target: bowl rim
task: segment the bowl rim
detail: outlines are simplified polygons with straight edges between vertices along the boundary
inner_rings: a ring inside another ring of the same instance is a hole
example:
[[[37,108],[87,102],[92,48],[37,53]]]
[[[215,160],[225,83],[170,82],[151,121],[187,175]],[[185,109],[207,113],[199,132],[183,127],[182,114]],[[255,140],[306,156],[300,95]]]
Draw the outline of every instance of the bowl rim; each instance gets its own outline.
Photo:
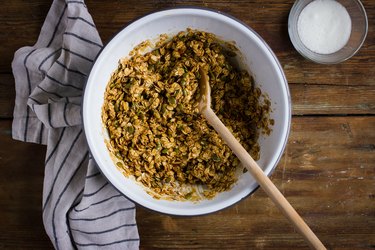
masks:
[[[292,20],[297,13],[295,13],[295,10],[300,2],[304,1],[306,0],[296,0],[293,5],[289,12],[288,19],[288,32],[291,43],[292,42],[293,46],[298,53],[303,57],[308,60],[319,64],[329,65],[338,64],[345,61],[349,60],[352,57],[360,50],[364,43],[366,39],[368,32],[368,18],[365,7],[364,6],[360,0],[351,0],[351,1],[357,2],[364,15],[365,25],[365,31],[361,41],[357,48],[354,50],[347,56],[339,60],[330,62],[320,60],[311,58],[304,53],[301,49],[302,48],[298,47],[294,38],[292,35],[292,30],[291,24]],[[315,54],[319,55],[320,54],[312,51]],[[298,17],[295,17],[297,21],[298,21]],[[312,1],[310,2],[314,1],[316,0],[310,0]],[[297,34],[299,33],[296,30]],[[308,48],[305,49],[308,50]]]
[[[252,33],[260,40],[272,57],[281,75],[287,99],[285,100],[288,107],[286,110],[287,115],[286,120],[287,127],[286,128],[285,138],[280,150],[280,152],[274,164],[267,175],[268,177],[272,175],[284,153],[290,133],[292,117],[292,102],[288,82],[283,69],[277,57],[265,40],[253,29],[247,24],[235,17],[222,11],[200,6],[187,6],[168,7],[149,12],[145,14],[135,18],[129,22],[112,35],[112,37],[103,46],[96,56],[91,66],[90,73],[89,73],[84,86],[81,109],[82,130],[83,130],[90,154],[93,161],[102,175],[119,193],[138,206],[157,213],[168,215],[183,217],[200,216],[215,213],[235,205],[252,195],[260,187],[257,182],[255,188],[242,198],[233,203],[218,209],[209,212],[188,214],[164,212],[144,205],[141,203],[130,198],[119,189],[110,179],[102,169],[102,168],[98,163],[91,149],[88,136],[85,132],[88,125],[85,121],[85,111],[87,97],[86,96],[86,88],[90,78],[91,72],[104,50],[124,29],[136,22],[150,15],[165,12],[177,10],[204,11],[210,12],[217,14],[222,15],[235,21],[246,28],[246,29]]]

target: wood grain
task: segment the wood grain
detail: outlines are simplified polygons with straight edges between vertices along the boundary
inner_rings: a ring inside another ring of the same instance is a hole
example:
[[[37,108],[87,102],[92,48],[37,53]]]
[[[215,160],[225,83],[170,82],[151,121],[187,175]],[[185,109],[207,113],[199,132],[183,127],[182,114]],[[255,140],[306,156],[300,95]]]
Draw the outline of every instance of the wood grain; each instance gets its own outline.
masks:
[[[286,152],[271,178],[287,198],[328,248],[352,249],[365,248],[371,248],[375,243],[374,231],[368,230],[375,227],[374,209],[375,153],[375,133],[370,133],[375,126],[375,117],[368,118],[356,117],[352,118],[308,117],[293,118],[292,130]],[[307,248],[302,239],[292,228],[288,222],[280,213],[263,191],[259,189],[254,195],[229,208],[217,213],[200,217],[184,218],[157,214],[144,209],[138,209],[137,216],[140,232],[143,237],[142,245],[146,248],[172,248],[219,249],[222,245],[231,246],[235,249],[264,248],[284,248],[288,249]],[[152,225],[161,225],[156,228]]]
[[[291,94],[293,115],[317,115],[322,114],[329,115],[338,114],[342,115],[347,114],[375,114],[375,85],[369,86],[349,86],[301,84],[289,84]]]
[[[159,9],[185,5],[212,8],[227,13],[241,20],[260,34],[276,54],[288,79],[293,107],[293,117],[290,137],[283,157],[271,177],[276,185],[329,249],[375,249],[375,50],[375,0],[363,0],[369,22],[368,36],[361,50],[349,60],[337,65],[320,65],[307,61],[295,51],[289,39],[287,28],[288,13],[295,0],[237,1],[219,0],[130,0],[126,1],[114,0],[105,1],[87,0],[86,3],[104,43],[108,42],[120,29],[138,17]],[[52,249],[52,245],[44,231],[41,212],[41,199],[44,171],[45,146],[19,142],[11,139],[11,126],[15,95],[11,64],[15,51],[23,46],[31,46],[35,43],[51,2],[46,0],[14,1],[3,1],[0,10],[0,216],[0,249]],[[307,245],[260,188],[252,196],[229,208],[213,214],[189,218],[163,215],[138,207],[137,218],[141,240],[141,249],[307,249]]]
[[[371,248],[375,243],[375,225],[374,207],[375,203],[375,191],[374,187],[375,175],[375,135],[372,131],[375,126],[375,117],[294,117],[292,124],[292,128],[287,148],[284,155],[271,178],[286,197],[325,244],[330,248],[350,249]],[[306,248],[305,243],[273,204],[263,191],[259,189],[250,197],[231,207],[214,214],[188,218],[163,215],[138,207],[137,220],[141,237],[141,245],[143,249],[157,248],[164,249],[221,249],[224,245],[235,249],[262,248]],[[10,140],[10,121],[2,120],[0,124],[0,140],[4,146],[0,147],[1,168],[0,197],[0,212],[2,219],[0,226],[0,246],[9,249],[32,247],[40,249],[50,247],[49,242],[44,233],[41,222],[41,191],[43,175],[43,156],[45,147],[33,144],[27,144]],[[15,237],[28,240],[17,241]]]
[[[0,72],[0,118],[12,118],[13,114],[13,110],[15,101],[15,85],[14,78],[12,74],[1,74]]]
[[[375,59],[375,26],[370,24],[367,38],[360,52],[348,61],[334,66],[319,65],[305,60],[294,49],[289,39],[287,28],[287,20],[290,9],[294,1],[262,1],[258,2],[240,1],[229,2],[224,0],[208,1],[159,1],[143,0],[141,5],[138,1],[96,1],[92,0],[86,2],[95,22],[104,43],[106,43],[123,27],[133,20],[148,13],[160,9],[186,5],[213,8],[230,14],[241,20],[259,33],[276,53],[284,69],[289,82],[294,83],[303,83],[347,85],[375,85],[375,70],[371,65]],[[34,44],[49,7],[49,1],[38,0],[29,2],[22,2],[23,8],[19,8],[21,1],[13,1],[6,3],[0,17],[1,28],[0,37],[0,44],[6,44],[9,46],[0,46],[0,54],[6,59],[0,61],[0,73],[10,72],[10,63],[14,53],[19,47]],[[371,0],[362,1],[368,13],[369,20],[375,20],[375,6]],[[12,39],[17,36],[16,40]]]
[[[44,230],[42,220],[42,211],[41,207],[42,201],[42,187],[44,172],[44,158],[46,147],[40,145],[24,143],[12,140],[11,135],[11,120],[0,120],[0,204],[0,214],[1,218],[0,229],[0,249],[51,249],[51,244]]]
[[[371,114],[375,114],[375,85],[365,86],[349,86],[302,84],[289,84],[292,102],[292,114],[295,115],[329,115],[362,114],[360,115]],[[14,84],[14,77],[10,74],[0,74],[0,118],[11,118],[13,113],[15,93]]]

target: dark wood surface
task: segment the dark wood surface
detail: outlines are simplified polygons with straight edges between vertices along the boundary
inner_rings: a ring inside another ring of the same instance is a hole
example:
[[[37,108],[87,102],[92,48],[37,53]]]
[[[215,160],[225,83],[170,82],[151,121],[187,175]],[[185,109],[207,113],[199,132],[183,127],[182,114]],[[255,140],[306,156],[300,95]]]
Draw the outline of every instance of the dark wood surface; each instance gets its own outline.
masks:
[[[133,19],[162,8],[184,5],[202,6],[220,10],[241,19],[261,35],[275,52],[284,68],[292,95],[293,113],[291,132],[285,153],[271,178],[326,246],[331,249],[375,249],[375,0],[362,1],[367,11],[369,22],[368,36],[359,53],[346,62],[336,65],[325,66],[306,61],[294,49],[289,39],[287,29],[287,19],[293,0],[260,1],[226,1],[222,0],[204,1],[154,1],[148,0],[126,1],[113,0],[107,1],[87,0],[86,3],[105,44],[113,35]],[[44,168],[45,147],[11,140],[11,125],[14,102],[14,81],[10,65],[15,51],[20,47],[34,44],[52,1],[42,0],[26,1],[24,0],[2,1],[0,12],[0,205],[0,249],[51,249],[52,245],[44,231],[41,215],[41,198]],[[188,218],[163,215],[138,207],[137,214],[142,249],[282,249],[306,249],[307,245],[275,207],[262,190],[258,190],[252,196],[229,208],[210,215]]]

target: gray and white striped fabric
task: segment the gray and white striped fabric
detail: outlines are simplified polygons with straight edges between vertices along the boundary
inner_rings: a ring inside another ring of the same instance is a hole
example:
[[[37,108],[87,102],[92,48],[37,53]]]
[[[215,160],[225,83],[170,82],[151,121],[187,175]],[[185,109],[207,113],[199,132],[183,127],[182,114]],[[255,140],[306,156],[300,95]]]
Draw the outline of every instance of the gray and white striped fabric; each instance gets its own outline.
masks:
[[[16,86],[16,98],[12,131],[14,139],[47,145],[43,194],[43,220],[46,231],[56,249],[139,249],[139,237],[135,217],[135,206],[109,184],[99,171],[89,153],[81,123],[80,106],[85,82],[95,58],[102,47],[102,43],[85,3],[82,1],[54,0],[36,44],[31,47],[23,47],[16,52],[12,65]]]

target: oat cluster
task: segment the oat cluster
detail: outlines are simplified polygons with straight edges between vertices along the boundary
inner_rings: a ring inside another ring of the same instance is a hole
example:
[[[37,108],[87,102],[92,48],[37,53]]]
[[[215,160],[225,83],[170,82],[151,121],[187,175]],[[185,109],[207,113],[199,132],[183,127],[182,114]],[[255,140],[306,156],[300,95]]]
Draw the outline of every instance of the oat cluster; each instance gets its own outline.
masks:
[[[254,84],[253,78],[245,71],[238,70],[230,62],[235,54],[233,50],[227,48],[212,34],[200,31],[186,30],[169,39],[165,35],[161,37],[156,49],[143,55],[140,49],[148,46],[150,42],[144,42],[133,51],[130,58],[121,59],[107,86],[102,114],[102,118],[109,135],[108,147],[116,159],[118,168],[127,176],[132,176],[146,187],[149,193],[156,197],[177,200],[195,200],[214,197],[217,193],[230,189],[237,179],[236,173],[240,167],[239,161],[218,135],[199,113],[198,107],[199,97],[199,68],[203,68],[209,75],[212,99],[212,109],[252,156],[258,160],[260,149],[257,141],[260,133],[269,133],[273,121],[269,119],[270,102]]]

